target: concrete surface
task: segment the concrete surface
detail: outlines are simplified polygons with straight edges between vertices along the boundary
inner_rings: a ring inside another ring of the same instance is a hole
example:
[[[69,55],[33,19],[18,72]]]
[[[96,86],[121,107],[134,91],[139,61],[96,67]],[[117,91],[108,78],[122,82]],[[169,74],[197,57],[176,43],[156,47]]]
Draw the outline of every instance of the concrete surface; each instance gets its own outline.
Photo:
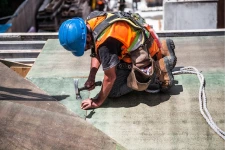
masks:
[[[81,101],[76,100],[76,96],[74,86],[74,79],[77,78],[79,79],[79,87],[83,86],[87,78],[89,72],[89,68],[90,64],[89,53],[85,53],[86,61],[82,61],[85,59],[82,57],[75,57],[69,52],[63,49],[57,40],[47,40],[48,44],[45,45],[42,51],[39,55],[30,71],[27,76],[27,78],[39,87],[40,87],[48,93],[51,94],[68,95],[63,99],[59,101],[66,106],[72,111],[76,112],[76,114],[83,118],[85,118],[87,112],[81,109],[80,108]],[[80,95],[84,98],[88,98],[90,92],[86,91],[82,91]],[[99,72],[100,80],[103,73]]]
[[[214,132],[206,122],[200,112],[198,99],[199,81],[195,75],[175,75],[176,83],[168,93],[151,94],[143,92],[134,92],[116,99],[107,99],[105,103],[100,108],[92,110],[84,111],[80,109],[80,101],[75,100],[75,95],[73,83],[73,78],[80,78],[79,86],[83,86],[89,73],[90,62],[89,51],[82,57],[75,57],[69,52],[63,49],[57,40],[48,40],[42,51],[38,57],[30,72],[28,74],[26,78],[48,93],[53,96],[58,94],[59,102],[94,126],[99,129],[125,147],[130,150],[163,149],[182,149],[203,150],[208,149],[225,150],[225,141]],[[224,118],[225,114],[225,57],[224,53],[225,45],[225,36],[200,36],[196,37],[173,37],[176,47],[176,52],[178,59],[176,70],[184,66],[194,66],[203,73],[206,81],[206,92],[208,109],[218,127],[225,131],[225,122]],[[81,92],[83,99],[96,95],[100,89],[96,88],[95,90],[90,92],[86,91]],[[101,67],[96,80],[102,80],[103,73]]]
[[[1,74],[0,83],[0,149],[3,150],[27,149],[48,150],[76,149],[83,150],[92,149],[96,150],[103,149],[119,150],[126,149],[110,138],[105,134],[88,123],[75,114],[70,111],[64,106],[56,101],[63,99],[63,95],[54,95],[50,96],[45,92],[27,80],[21,77],[9,68],[0,62],[0,70]]]

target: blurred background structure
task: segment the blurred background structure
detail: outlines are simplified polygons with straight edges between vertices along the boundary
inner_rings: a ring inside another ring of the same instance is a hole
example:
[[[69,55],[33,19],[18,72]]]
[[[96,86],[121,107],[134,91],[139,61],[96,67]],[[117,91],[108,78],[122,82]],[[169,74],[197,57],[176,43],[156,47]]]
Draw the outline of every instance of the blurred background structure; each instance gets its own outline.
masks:
[[[96,10],[102,10],[111,12],[118,11],[129,11],[136,12],[145,17],[148,23],[153,26],[156,31],[169,30],[177,30],[200,29],[211,29],[224,28],[224,0],[178,0],[129,0],[20,0],[16,1],[10,0],[1,0],[0,5],[0,29],[1,33],[18,32],[57,32],[61,23],[67,19],[75,17],[81,17],[85,19],[90,12]]]
[[[218,4],[218,0],[197,0],[187,1],[183,0],[177,1],[165,0],[164,3],[164,30],[181,30],[202,29],[217,29],[219,25],[218,24],[219,16],[217,14],[217,8],[222,7]]]
[[[152,26],[154,30],[160,34],[160,32],[181,31],[184,33],[185,31],[190,32],[190,30],[201,30],[205,32],[207,30],[224,29],[224,0],[145,0],[19,0],[15,1],[11,0],[0,0],[0,33],[13,33],[16,35],[10,34],[7,35],[3,34],[0,36],[0,40],[5,42],[0,44],[0,58],[3,59],[22,63],[33,64],[41,51],[45,41],[50,38],[58,38],[57,34],[59,27],[64,20],[76,17],[82,17],[84,20],[91,11],[100,10],[108,11],[109,12],[122,11],[139,13],[143,17],[144,17],[147,23]],[[30,42],[18,43],[18,40],[28,40]],[[27,33],[39,33],[28,36],[22,36]],[[16,41],[13,43],[10,41],[12,40]]]

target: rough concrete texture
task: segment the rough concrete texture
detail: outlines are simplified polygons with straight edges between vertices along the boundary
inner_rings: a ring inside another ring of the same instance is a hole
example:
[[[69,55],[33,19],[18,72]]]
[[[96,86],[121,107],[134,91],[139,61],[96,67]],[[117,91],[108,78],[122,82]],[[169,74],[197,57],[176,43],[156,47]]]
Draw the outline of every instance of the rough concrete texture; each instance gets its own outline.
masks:
[[[59,40],[48,40],[48,44],[45,45],[42,51],[39,55],[30,71],[27,76],[27,80],[28,79],[33,82],[33,83],[53,96],[56,95],[61,95],[60,102],[66,106],[72,111],[76,112],[76,114],[83,118],[85,118],[87,112],[81,109],[80,108],[81,101],[76,100],[76,97],[74,85],[74,79],[79,78],[79,87],[83,86],[88,76],[90,65],[89,53],[85,53],[84,58],[85,56],[85,62],[83,57],[76,57],[69,52],[63,49],[57,41]],[[88,98],[89,94],[88,90],[80,92],[83,99]],[[102,72],[98,73],[99,77],[97,79],[101,80]]]
[[[86,121],[70,111],[63,105],[56,101],[62,99],[62,95],[54,95],[52,97],[27,80],[26,80],[18,75],[4,64],[0,63],[0,73],[1,71],[0,85],[0,149],[4,150],[21,149],[50,149],[54,150],[71,149],[77,149],[82,150],[93,149],[97,150],[102,149],[110,149],[114,150],[119,149],[125,149],[105,134],[88,123]]]
[[[169,92],[165,93],[151,94],[143,92],[134,92],[116,99],[107,99],[105,103],[100,108],[87,111],[85,119],[94,126],[108,135],[126,148],[132,150],[161,149],[186,149],[201,150],[210,149],[225,150],[225,141],[213,131],[200,113],[198,96],[199,88],[199,82],[197,76],[188,74],[186,75],[176,75],[175,78],[176,83]],[[178,59],[177,65],[175,69],[185,66],[194,66],[203,73],[206,81],[206,92],[208,109],[218,127],[225,131],[225,122],[224,118],[225,114],[225,59],[224,55],[225,43],[225,36],[206,36],[204,37],[173,37],[176,47],[176,52]],[[75,57],[70,53],[62,48],[57,40],[48,40],[43,50],[37,59],[27,77],[32,82],[52,95],[67,95],[67,98],[59,101],[74,112],[82,116],[83,114],[79,107],[79,102],[75,100],[75,96],[72,78],[81,78],[79,87],[83,85],[89,73],[90,62],[89,51],[82,57]],[[83,99],[89,96],[91,97],[97,94],[99,89],[89,92],[83,90]],[[101,80],[103,73],[100,68],[97,80]],[[70,102],[74,101],[73,106]]]

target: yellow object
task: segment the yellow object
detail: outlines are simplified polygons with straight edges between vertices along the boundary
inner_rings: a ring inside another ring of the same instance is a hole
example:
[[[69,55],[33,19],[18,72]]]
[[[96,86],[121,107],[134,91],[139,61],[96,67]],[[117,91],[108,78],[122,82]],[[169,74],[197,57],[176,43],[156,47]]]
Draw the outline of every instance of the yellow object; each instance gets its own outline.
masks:
[[[95,10],[96,6],[96,0],[92,0],[92,5],[91,6],[92,10]]]

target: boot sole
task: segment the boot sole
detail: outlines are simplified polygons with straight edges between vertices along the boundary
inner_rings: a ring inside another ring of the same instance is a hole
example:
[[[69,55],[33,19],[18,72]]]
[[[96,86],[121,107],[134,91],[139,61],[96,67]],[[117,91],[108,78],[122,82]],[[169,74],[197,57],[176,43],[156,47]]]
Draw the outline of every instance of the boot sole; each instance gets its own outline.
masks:
[[[162,92],[166,92],[167,91],[172,87],[174,82],[174,78],[170,67],[170,60],[168,58],[168,56],[163,58],[166,70],[168,74],[169,78],[169,83],[167,87],[162,87],[161,90]]]
[[[175,45],[173,41],[174,40],[168,39],[167,38],[166,42],[169,52],[171,55],[168,57],[170,57],[169,62],[170,70],[172,70],[175,66],[177,61],[177,57],[176,57],[174,49],[175,49]]]

